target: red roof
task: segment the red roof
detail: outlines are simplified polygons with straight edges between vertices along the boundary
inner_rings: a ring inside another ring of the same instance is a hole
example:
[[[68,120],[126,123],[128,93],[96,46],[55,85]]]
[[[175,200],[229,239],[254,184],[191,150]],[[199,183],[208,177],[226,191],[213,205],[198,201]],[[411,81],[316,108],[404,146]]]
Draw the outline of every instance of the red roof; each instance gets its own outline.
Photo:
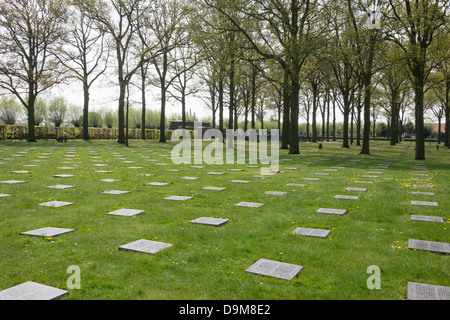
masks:
[[[432,124],[433,126],[433,131],[434,133],[438,133],[439,131],[439,124],[437,123]],[[442,123],[441,126],[441,133],[445,133],[445,123]]]

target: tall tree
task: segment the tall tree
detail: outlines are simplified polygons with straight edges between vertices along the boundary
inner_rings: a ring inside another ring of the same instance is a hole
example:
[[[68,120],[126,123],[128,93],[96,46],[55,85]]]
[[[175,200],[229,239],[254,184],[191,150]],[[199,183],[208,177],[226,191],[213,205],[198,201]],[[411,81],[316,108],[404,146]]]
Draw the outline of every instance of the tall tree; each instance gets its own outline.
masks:
[[[64,75],[55,56],[55,51],[61,44],[67,10],[67,2],[59,0],[1,0],[0,5],[0,87],[16,96],[27,111],[28,119],[28,142],[35,142],[35,103],[39,94],[59,83]]]
[[[438,30],[444,27],[448,21],[448,13],[450,1],[433,0],[413,1],[407,0],[400,2],[389,0],[390,10],[387,14],[392,23],[392,32],[390,39],[402,49],[406,58],[415,96],[416,145],[415,154],[415,160],[425,160],[424,103],[424,94],[426,82],[431,70],[428,58],[429,54],[428,50],[431,45]]]

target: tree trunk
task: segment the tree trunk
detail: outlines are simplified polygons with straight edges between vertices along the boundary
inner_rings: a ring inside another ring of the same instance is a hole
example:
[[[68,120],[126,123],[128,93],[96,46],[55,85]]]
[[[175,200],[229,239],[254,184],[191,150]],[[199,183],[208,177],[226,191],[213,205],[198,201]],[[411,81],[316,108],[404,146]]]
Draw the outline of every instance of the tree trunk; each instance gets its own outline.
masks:
[[[289,83],[287,72],[285,72],[284,80],[283,93],[283,105],[284,103],[283,112],[282,135],[282,140],[281,149],[286,150],[290,149],[289,148],[289,144],[290,138],[289,140],[290,116],[290,106]]]
[[[84,80],[83,83],[84,102],[83,113],[83,139],[87,141],[90,139],[89,134],[89,99],[90,101],[89,93],[89,89],[88,85]]]
[[[125,144],[125,137],[124,133],[125,127],[124,123],[125,121],[125,113],[124,115],[125,104],[126,86],[127,86],[125,81],[120,81],[119,84],[119,91],[120,89],[119,98],[118,121],[118,128],[119,132],[118,137],[118,143],[123,144]]]
[[[141,67],[141,78],[142,102],[142,106],[141,125],[142,134],[141,136],[142,140],[146,140],[146,102],[145,87],[146,89],[145,68],[143,64]]]
[[[28,112],[28,142],[36,142],[35,131],[35,105],[36,97],[32,94],[30,94],[28,100],[28,104],[27,108]]]

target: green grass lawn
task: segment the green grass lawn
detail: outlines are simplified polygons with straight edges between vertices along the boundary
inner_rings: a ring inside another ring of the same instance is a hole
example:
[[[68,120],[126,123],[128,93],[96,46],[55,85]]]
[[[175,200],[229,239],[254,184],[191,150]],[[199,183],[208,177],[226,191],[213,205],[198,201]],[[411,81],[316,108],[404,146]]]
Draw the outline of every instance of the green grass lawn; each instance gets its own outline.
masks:
[[[199,169],[171,163],[170,154],[175,143],[161,144],[154,142],[132,141],[130,149],[108,141],[72,141],[68,143],[42,142],[31,144],[20,142],[0,142],[0,180],[24,180],[24,184],[0,184],[0,193],[12,196],[0,199],[0,291],[29,280],[67,290],[68,266],[77,265],[81,271],[81,289],[72,289],[63,299],[86,300],[138,299],[179,300],[256,300],[312,300],[400,300],[406,298],[408,281],[450,286],[450,261],[448,255],[408,249],[408,239],[449,242],[450,202],[450,151],[427,144],[427,161],[414,161],[414,145],[408,142],[392,147],[386,142],[372,142],[370,156],[359,155],[359,146],[344,151],[338,143],[324,144],[324,150],[319,150],[316,144],[301,144],[301,155],[293,156],[284,151],[280,152],[282,173],[262,179],[252,177],[260,174],[260,168],[249,168],[245,165],[214,165]],[[304,268],[295,279],[289,281],[249,274],[245,270],[261,258],[300,265]],[[117,250],[120,246],[141,239],[145,239],[174,244],[169,248],[154,255]],[[71,228],[77,231],[54,238],[24,236],[19,233],[43,227]],[[331,230],[330,236],[324,239],[293,235],[292,231],[299,227]],[[230,218],[229,224],[219,228],[193,224],[188,221],[200,217]],[[368,267],[378,265],[381,271],[381,290],[367,289]],[[410,222],[410,214],[440,216],[446,223]],[[136,217],[110,216],[106,213],[123,208],[146,210]],[[52,200],[73,202],[74,205],[56,209],[38,206]],[[315,213],[320,208],[347,209],[348,213],[342,216]],[[430,181],[416,182],[414,174],[425,163]],[[410,205],[411,200],[436,201],[440,207],[419,207]],[[266,203],[263,207],[253,209],[234,206],[241,201]],[[181,202],[163,200],[171,195],[194,196],[193,200]],[[360,195],[359,201],[334,199],[335,195]],[[347,192],[346,187],[368,187],[367,193]],[[72,189],[60,190],[46,188],[57,184],[74,185]],[[101,194],[106,190],[125,190],[131,193],[122,195]],[[283,196],[266,196],[265,191],[283,191],[289,193]],[[433,185],[432,189],[412,189],[415,183]],[[363,178],[372,171],[384,171],[378,178]],[[202,190],[207,186],[228,188],[222,192]],[[328,176],[314,175],[335,167],[339,169]],[[414,191],[431,191],[436,196],[412,195]],[[378,164],[392,161],[389,169],[377,169]],[[160,187],[145,185],[152,182],[164,182],[170,185]],[[72,178],[56,179],[54,174],[71,174]],[[249,184],[233,184],[230,180],[249,180]],[[192,181],[180,179],[186,175],[200,178]],[[373,184],[356,184],[356,180],[373,181]],[[305,184],[304,187],[288,187],[288,183]],[[220,176],[207,175],[212,171],[226,173]],[[17,170],[28,170],[28,174],[10,173]],[[243,172],[227,171],[232,168],[243,168]],[[320,181],[306,181],[302,178],[320,178]],[[102,179],[116,179],[114,183],[101,182]],[[112,172],[98,174],[98,169]],[[59,167],[75,167],[65,171]],[[284,170],[295,166],[299,170]]]

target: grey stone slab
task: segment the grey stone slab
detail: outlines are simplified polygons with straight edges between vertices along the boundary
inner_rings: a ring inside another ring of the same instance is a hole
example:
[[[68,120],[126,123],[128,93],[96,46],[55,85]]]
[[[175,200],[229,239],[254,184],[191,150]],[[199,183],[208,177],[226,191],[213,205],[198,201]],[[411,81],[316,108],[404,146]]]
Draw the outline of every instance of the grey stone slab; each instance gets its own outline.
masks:
[[[345,215],[347,212],[347,210],[336,209],[324,208],[319,208],[321,209],[317,210],[317,213],[329,214],[336,215]]]
[[[306,187],[306,186],[305,184],[301,184],[289,183],[290,184],[286,184],[286,186],[291,187]]]
[[[364,178],[375,178],[373,179],[379,178],[379,176],[369,175],[363,175]]]
[[[430,300],[434,301],[439,300],[450,300],[450,287],[442,286],[412,282],[408,282],[407,289],[407,296],[408,300]]]
[[[413,195],[418,195],[431,196],[435,196],[435,193],[425,192],[412,192]]]
[[[371,181],[355,181],[355,183],[360,184],[373,184],[373,182]]]
[[[450,244],[448,243],[432,241],[420,240],[414,239],[410,239],[408,243],[408,249],[424,250],[427,251],[443,253],[450,253]]]
[[[357,188],[350,187],[346,188],[346,191],[357,192],[367,192],[368,189],[366,188]]]
[[[182,177],[179,179],[186,180],[197,180],[200,178],[196,177],[190,177],[186,176],[188,177]]]
[[[302,266],[276,261],[264,259],[260,259],[246,270],[246,272],[254,274],[259,275],[277,278],[287,280],[291,280],[297,276],[299,272],[304,268]]]
[[[7,194],[0,194],[0,198],[9,197],[11,197],[11,195]]]
[[[250,181],[238,180],[233,180],[230,182],[238,184],[245,184],[250,183]]]
[[[242,207],[252,208],[256,208],[266,205],[263,203],[245,202],[241,202],[236,204],[235,205],[235,206]]]
[[[306,228],[297,228],[291,233],[305,236],[314,237],[325,238],[328,236],[331,231],[329,230],[318,229]]]
[[[73,167],[58,167],[58,169],[63,170],[73,170],[77,168]]]
[[[226,169],[229,171],[240,172],[244,171],[244,169]]]
[[[9,180],[5,181],[0,181],[0,183],[5,184],[17,184],[26,183],[25,181],[13,180]]]
[[[156,186],[160,187],[169,185],[169,183],[151,182],[153,183],[149,183],[145,185],[152,186]]]
[[[200,217],[189,222],[196,224],[200,224],[218,227],[222,226],[226,224],[231,220],[227,219],[213,218],[204,217]]]
[[[151,254],[155,254],[165,249],[172,247],[173,245],[171,244],[160,242],[153,241],[149,240],[141,239],[125,245],[119,247],[120,250],[123,250],[132,251]]]
[[[130,191],[126,191],[114,190],[105,190],[107,191],[103,191],[102,194],[119,195],[126,194],[130,193]]]
[[[97,173],[112,173],[112,171],[102,170],[98,170],[93,172]]]
[[[198,169],[202,169],[206,167],[202,166],[191,166],[190,168]]]
[[[337,195],[333,198],[337,199],[346,200],[359,200],[359,197],[357,196],[351,196],[341,195]]]
[[[331,175],[328,173],[313,173],[316,175],[327,176]]]
[[[382,175],[385,173],[378,171],[375,172],[371,171],[373,172],[368,172],[368,174],[371,174]]]
[[[72,188],[74,188],[74,186],[68,185],[56,185],[54,186],[49,186],[46,188],[58,189],[62,190]]]
[[[321,179],[317,178],[303,178],[303,180],[308,181],[318,181]]]
[[[62,174],[60,175],[55,175],[52,177],[57,178],[70,178],[75,176],[73,175]]]
[[[43,206],[47,207],[58,208],[66,206],[73,205],[74,203],[69,202],[55,201],[52,201],[48,202],[39,204],[39,206]]]
[[[433,188],[433,186],[431,185],[413,185],[413,188]]]
[[[164,200],[179,201],[184,201],[194,199],[194,197],[184,196],[169,196],[171,197],[164,198]]]
[[[444,219],[441,217],[432,216],[416,215],[411,215],[410,218],[411,221],[415,221],[432,222],[437,222],[444,223]]]
[[[203,188],[203,190],[218,191],[222,191],[227,190],[227,188],[217,187],[207,187]]]
[[[324,169],[325,172],[338,172],[338,169]]]
[[[25,232],[22,232],[21,235],[25,235],[43,237],[54,237],[65,234],[76,231],[73,229],[58,228],[50,227],[46,227],[44,228],[38,229]]]
[[[129,217],[138,215],[144,212],[143,210],[125,209],[120,209],[115,211],[107,213],[107,215],[122,216],[124,216]]]
[[[223,175],[226,173],[222,172],[209,172],[206,174],[211,175]]]
[[[136,167],[129,167],[129,169],[136,170],[143,169],[143,167],[139,167],[135,166]]]
[[[29,171],[11,171],[11,173],[20,174],[28,174],[31,172]]]
[[[23,301],[30,300],[38,301],[53,300],[57,299],[67,294],[68,291],[63,290],[45,285],[34,282],[29,281],[2,291],[0,291],[0,300],[7,301],[19,300]]]
[[[101,182],[111,183],[119,181],[120,180],[110,179],[102,179]]]
[[[437,207],[440,205],[436,202],[419,201],[411,201],[411,205],[422,206],[428,206]]]
[[[288,170],[292,170],[293,171],[298,170],[298,168],[292,167],[286,167],[283,169]]]
[[[268,195],[281,196],[288,194],[287,193],[287,192],[271,191],[269,191],[264,194]]]

